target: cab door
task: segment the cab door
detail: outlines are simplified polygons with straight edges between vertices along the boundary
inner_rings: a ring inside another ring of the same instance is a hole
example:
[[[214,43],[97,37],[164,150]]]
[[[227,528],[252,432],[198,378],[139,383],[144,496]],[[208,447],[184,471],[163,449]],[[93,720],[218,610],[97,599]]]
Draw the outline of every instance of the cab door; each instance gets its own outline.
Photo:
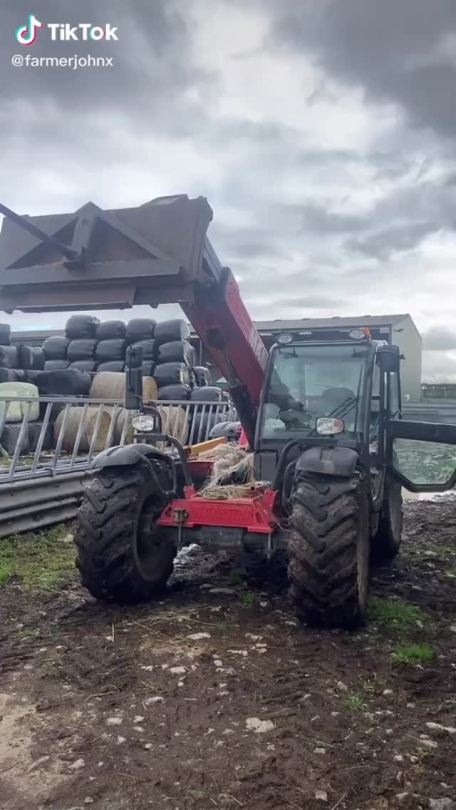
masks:
[[[442,492],[453,488],[456,484],[456,425],[439,423],[429,423],[390,418],[387,423],[387,466],[395,477],[404,487],[412,492]]]
[[[384,427],[385,468],[402,486],[414,493],[427,492],[442,492],[453,488],[456,483],[456,425],[451,424],[410,421],[401,418],[400,357],[398,348],[394,346],[384,346],[377,353],[377,362],[383,375],[381,385],[382,395],[382,423]]]

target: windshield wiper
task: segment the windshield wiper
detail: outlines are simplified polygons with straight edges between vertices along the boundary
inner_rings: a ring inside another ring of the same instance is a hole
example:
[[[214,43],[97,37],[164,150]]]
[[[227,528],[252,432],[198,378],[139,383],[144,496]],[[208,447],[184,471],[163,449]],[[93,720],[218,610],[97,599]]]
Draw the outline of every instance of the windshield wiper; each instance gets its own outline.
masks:
[[[354,396],[350,396],[341,403],[327,415],[327,418],[335,418],[344,416],[356,405],[358,401],[358,397]],[[316,427],[311,430],[308,436],[318,435]]]

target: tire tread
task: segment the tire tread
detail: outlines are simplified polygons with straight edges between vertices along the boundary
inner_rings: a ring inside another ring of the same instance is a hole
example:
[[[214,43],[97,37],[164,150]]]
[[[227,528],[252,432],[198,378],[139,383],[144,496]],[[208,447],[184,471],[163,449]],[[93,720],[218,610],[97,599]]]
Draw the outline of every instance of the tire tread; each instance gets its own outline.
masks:
[[[144,468],[139,465],[133,468],[115,468],[100,471],[91,478],[85,488],[82,502],[78,512],[75,540],[78,551],[76,565],[80,573],[82,583],[95,598],[125,603],[135,603],[148,600],[162,591],[173,569],[172,556],[164,575],[155,582],[144,579],[137,567],[133,549],[132,539],[137,529],[141,506],[145,495],[151,496],[152,479]]]
[[[364,515],[362,495],[358,479],[325,481],[321,476],[308,474],[295,485],[293,508],[290,521],[291,529],[288,544],[290,593],[295,605],[298,618],[312,626],[353,628],[363,623],[365,607],[358,586],[358,546],[362,522]],[[369,539],[366,532],[365,543]]]

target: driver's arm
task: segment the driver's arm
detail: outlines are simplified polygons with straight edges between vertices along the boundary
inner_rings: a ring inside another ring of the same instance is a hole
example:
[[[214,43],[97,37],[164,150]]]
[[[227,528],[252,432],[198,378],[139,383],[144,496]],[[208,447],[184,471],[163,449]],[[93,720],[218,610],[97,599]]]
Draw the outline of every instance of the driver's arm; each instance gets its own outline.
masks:
[[[303,406],[302,403],[293,398],[290,393],[285,391],[279,392],[270,391],[269,402],[277,405],[281,411],[292,410],[303,410]]]

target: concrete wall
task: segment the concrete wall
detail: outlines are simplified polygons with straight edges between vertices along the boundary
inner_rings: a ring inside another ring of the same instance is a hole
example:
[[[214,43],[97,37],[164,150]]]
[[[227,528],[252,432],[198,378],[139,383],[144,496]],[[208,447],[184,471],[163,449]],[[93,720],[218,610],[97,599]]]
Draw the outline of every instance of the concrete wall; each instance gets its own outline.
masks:
[[[411,401],[419,401],[421,397],[422,346],[421,338],[410,317],[403,320],[392,325],[392,342],[400,347],[401,353],[405,355],[405,360],[401,360],[401,376],[403,405],[406,405],[406,394],[409,394]]]

